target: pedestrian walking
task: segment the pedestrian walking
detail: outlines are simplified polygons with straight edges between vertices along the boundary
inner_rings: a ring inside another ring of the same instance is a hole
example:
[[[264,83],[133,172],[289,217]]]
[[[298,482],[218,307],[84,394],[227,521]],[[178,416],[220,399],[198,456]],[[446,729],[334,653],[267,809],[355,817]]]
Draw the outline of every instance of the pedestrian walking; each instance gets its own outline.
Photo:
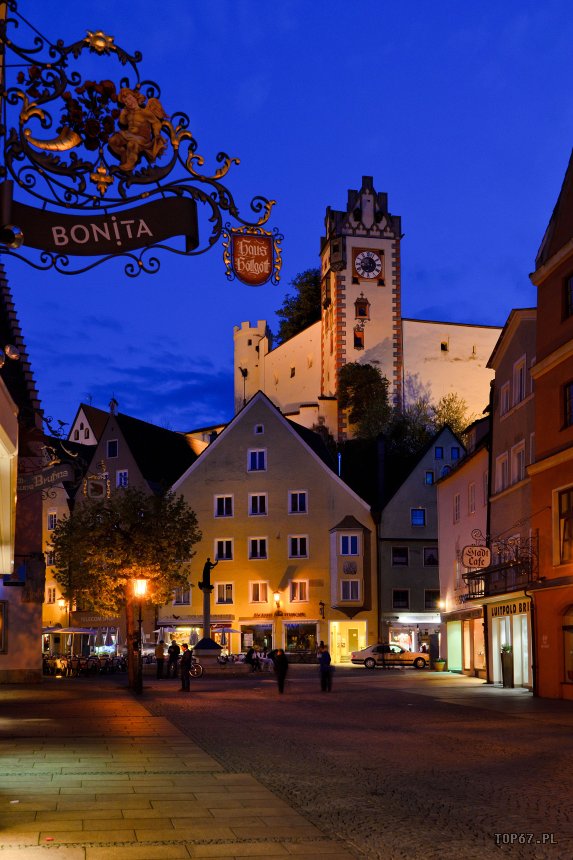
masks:
[[[327,647],[322,643],[318,658],[321,690],[324,692],[330,692],[332,688],[332,674],[331,657]]]
[[[285,681],[288,670],[288,659],[283,649],[279,648],[273,652],[272,658],[274,665],[274,670],[276,674],[279,694],[283,694],[284,692]]]
[[[180,648],[175,639],[172,637],[171,643],[168,649],[168,654],[167,677],[177,678],[177,669],[180,652]]]
[[[164,644],[164,640],[160,640],[156,645],[155,649],[156,669],[156,675],[157,679],[163,679],[164,674],[165,654]]]
[[[182,653],[180,666],[181,678],[181,686],[180,691],[190,692],[190,671],[192,663],[192,653],[187,644],[188,643],[183,643],[182,648],[183,649]]]

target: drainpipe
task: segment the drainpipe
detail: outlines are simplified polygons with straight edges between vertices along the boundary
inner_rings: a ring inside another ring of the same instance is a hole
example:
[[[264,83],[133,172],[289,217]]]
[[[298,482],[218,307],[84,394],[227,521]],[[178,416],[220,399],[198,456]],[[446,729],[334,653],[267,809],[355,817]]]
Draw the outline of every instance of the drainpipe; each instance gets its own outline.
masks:
[[[490,547],[491,521],[491,509],[490,500],[492,491],[493,469],[493,426],[494,404],[494,381],[490,381],[489,408],[489,415],[490,423],[489,427],[488,462],[488,474],[486,514],[486,545]],[[487,611],[487,605],[483,605],[484,645],[486,661],[486,683],[493,684],[490,656],[489,625]]]
[[[531,639],[532,661],[531,665],[532,669],[532,692],[535,697],[539,696],[538,689],[537,666],[537,657],[536,644],[537,640],[536,631],[536,618],[534,608],[534,600],[533,595],[524,589],[524,595],[530,598],[531,633]]]

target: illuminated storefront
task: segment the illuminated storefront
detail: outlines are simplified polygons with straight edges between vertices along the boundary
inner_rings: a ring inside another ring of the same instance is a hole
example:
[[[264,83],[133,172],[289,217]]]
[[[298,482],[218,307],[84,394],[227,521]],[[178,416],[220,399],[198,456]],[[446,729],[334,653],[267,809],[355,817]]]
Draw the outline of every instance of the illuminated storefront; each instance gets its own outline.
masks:
[[[503,646],[510,646],[513,657],[513,678],[515,686],[532,688],[532,641],[531,618],[531,599],[522,592],[509,600],[492,603],[486,606],[490,639],[489,658],[489,674],[493,683],[502,683],[501,652]]]

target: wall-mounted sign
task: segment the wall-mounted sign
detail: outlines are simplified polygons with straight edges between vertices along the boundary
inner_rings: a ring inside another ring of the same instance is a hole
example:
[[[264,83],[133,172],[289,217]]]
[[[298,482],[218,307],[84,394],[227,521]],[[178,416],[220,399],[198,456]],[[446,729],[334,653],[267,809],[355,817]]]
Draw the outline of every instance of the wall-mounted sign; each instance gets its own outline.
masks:
[[[122,253],[158,243],[176,235],[185,235],[187,253],[198,246],[197,208],[195,201],[189,198],[167,198],[133,208],[109,214],[70,215],[35,208],[13,201],[9,218],[23,232],[23,245],[56,253],[80,256],[93,256]]]
[[[250,286],[261,286],[270,280],[274,283],[278,283],[280,269],[282,265],[280,243],[283,237],[277,232],[272,233],[257,227],[231,228],[227,225],[228,232],[224,232],[224,259],[227,277],[230,281],[235,278]]]
[[[466,568],[473,569],[482,569],[488,567],[491,563],[491,552],[490,547],[474,545],[463,547],[462,554],[462,563]]]
[[[23,474],[19,474],[17,482],[17,493],[20,495],[27,494],[64,482],[71,482],[74,478],[74,472],[71,465],[59,463],[37,473]]]

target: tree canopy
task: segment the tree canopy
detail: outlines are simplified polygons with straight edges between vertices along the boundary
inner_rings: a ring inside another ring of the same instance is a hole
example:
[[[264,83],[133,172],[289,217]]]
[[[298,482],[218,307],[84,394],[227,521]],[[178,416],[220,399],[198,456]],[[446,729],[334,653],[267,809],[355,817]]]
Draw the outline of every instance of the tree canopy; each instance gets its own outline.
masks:
[[[286,295],[282,306],[276,313],[280,321],[279,331],[277,336],[279,341],[283,343],[321,319],[321,296],[320,269],[314,268],[303,271],[296,276],[289,284],[295,289],[295,293]]]
[[[376,366],[366,363],[351,362],[342,366],[339,372],[338,387],[338,401],[341,409],[348,409],[348,420],[355,429],[354,435],[358,438],[373,438],[386,429],[392,414],[392,410],[388,398],[388,381]]]
[[[58,522],[51,536],[56,568],[55,577],[67,599],[99,612],[116,612],[129,602],[128,584],[132,579],[144,577],[149,580],[149,601],[157,605],[165,604],[176,586],[186,584],[188,580],[186,565],[194,554],[193,547],[201,538],[195,514],[182,497],[169,494],[159,496],[149,495],[136,488],[127,488],[113,494],[109,499],[87,500],[77,505],[70,516]]]

